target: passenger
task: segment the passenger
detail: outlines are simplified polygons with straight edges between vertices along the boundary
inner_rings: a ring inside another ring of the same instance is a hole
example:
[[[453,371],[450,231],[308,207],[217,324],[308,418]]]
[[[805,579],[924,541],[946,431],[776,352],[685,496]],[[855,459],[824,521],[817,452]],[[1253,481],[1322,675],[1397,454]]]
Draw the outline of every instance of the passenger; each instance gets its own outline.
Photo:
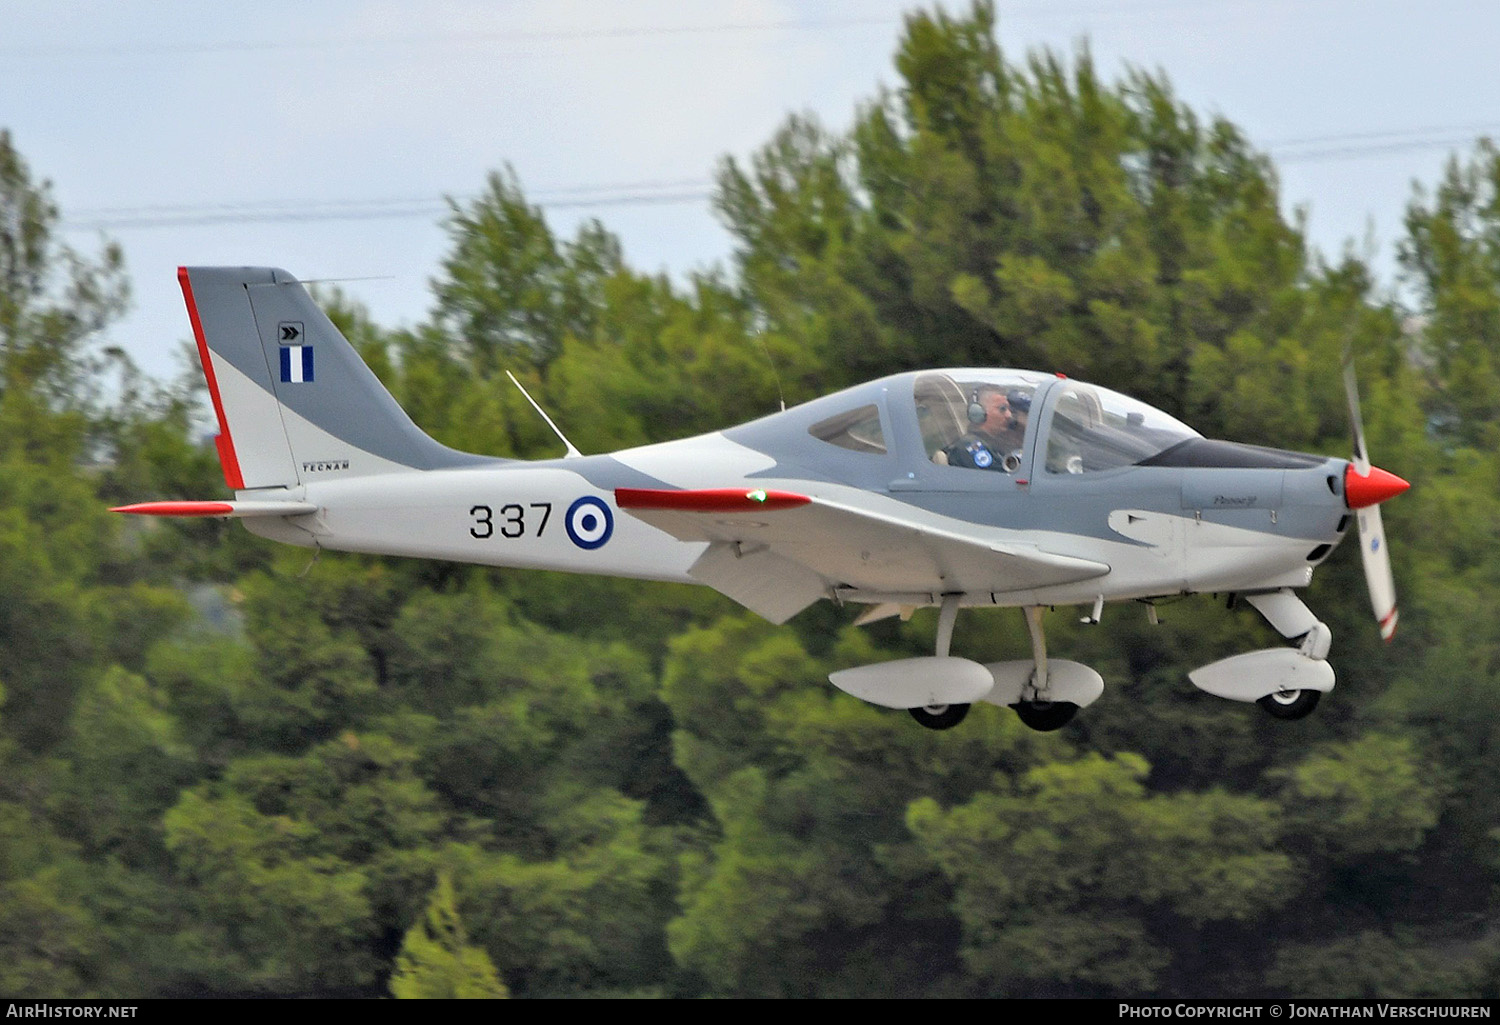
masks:
[[[1031,395],[1021,390],[1006,391],[994,385],[981,385],[972,393],[968,411],[971,428],[963,437],[942,451],[948,465],[1011,472],[1019,465],[1020,451],[1025,434]]]

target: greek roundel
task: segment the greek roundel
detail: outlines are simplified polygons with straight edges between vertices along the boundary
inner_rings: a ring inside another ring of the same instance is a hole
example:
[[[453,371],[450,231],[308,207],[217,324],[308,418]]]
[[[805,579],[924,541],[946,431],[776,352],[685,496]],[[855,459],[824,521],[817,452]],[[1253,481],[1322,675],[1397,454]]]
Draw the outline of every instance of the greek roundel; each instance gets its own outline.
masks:
[[[571,541],[577,546],[586,550],[598,549],[609,540],[613,529],[613,517],[608,505],[596,497],[586,496],[576,500],[568,509],[564,519],[564,526]]]

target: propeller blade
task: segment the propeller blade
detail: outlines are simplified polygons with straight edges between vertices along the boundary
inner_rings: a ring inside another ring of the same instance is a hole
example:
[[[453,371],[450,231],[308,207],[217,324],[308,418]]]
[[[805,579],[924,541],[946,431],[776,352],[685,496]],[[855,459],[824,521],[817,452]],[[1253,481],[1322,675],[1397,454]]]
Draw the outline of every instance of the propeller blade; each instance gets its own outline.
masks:
[[[1395,475],[1371,465],[1366,446],[1352,359],[1345,358],[1344,377],[1354,444],[1353,460],[1345,475],[1345,498],[1347,506],[1356,511],[1362,562],[1372,606],[1383,640],[1389,642],[1394,635],[1398,620],[1394,581],[1379,504],[1389,498],[1406,490],[1410,484]]]
[[[1344,365],[1344,379],[1354,443],[1353,464],[1360,477],[1368,477],[1371,467],[1365,442],[1362,419],[1360,410],[1356,379],[1352,359],[1346,358]]]
[[[1374,505],[1357,510],[1358,528],[1363,566],[1372,605],[1383,640],[1389,642],[1395,633],[1398,617],[1394,580],[1379,505]]]

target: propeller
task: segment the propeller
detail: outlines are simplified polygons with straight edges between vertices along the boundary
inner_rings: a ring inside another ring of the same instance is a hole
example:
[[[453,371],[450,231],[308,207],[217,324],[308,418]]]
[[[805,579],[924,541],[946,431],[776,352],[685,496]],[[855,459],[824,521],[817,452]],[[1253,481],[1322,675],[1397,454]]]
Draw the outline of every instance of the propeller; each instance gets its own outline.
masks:
[[[1344,376],[1354,441],[1353,459],[1346,470],[1344,493],[1346,505],[1356,513],[1363,566],[1374,613],[1383,639],[1389,643],[1395,633],[1398,617],[1394,581],[1379,504],[1410,488],[1408,481],[1370,464],[1366,446],[1352,359],[1345,359]]]

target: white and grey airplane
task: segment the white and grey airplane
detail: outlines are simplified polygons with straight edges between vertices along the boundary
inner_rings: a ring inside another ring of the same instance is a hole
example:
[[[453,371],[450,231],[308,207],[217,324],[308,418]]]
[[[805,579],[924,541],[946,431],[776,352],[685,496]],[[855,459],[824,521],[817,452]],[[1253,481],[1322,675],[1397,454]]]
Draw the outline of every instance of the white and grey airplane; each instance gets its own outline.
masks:
[[[1369,589],[1381,632],[1389,640],[1398,616],[1378,504],[1409,486],[1366,458],[1351,369],[1345,367],[1356,446],[1353,461],[1205,438],[1170,415],[1115,391],[1050,374],[1004,369],[947,369],[896,374],[715,433],[600,455],[582,456],[569,442],[564,458],[524,461],[462,453],[434,441],[412,422],[296,279],[279,268],[181,268],[179,277],[219,426],[217,449],[233,501],[160,501],[121,507],[128,514],[236,517],[257,535],[304,547],[705,584],[778,625],[818,600],[865,605],[861,624],[931,606],[939,609],[935,655],[843,669],[829,677],[840,690],[878,705],[905,709],[931,729],[953,727],[977,700],[1011,707],[1034,729],[1058,729],[1104,692],[1101,675],[1082,664],[1047,657],[1043,610],[1076,604],[1096,623],[1108,601],[1157,599],[1201,592],[1238,593],[1293,645],[1236,655],[1188,673],[1197,687],[1289,720],[1305,716],[1334,685],[1329,630],[1296,595],[1356,519]],[[949,654],[953,626],[960,607],[1021,607],[1031,640],[1031,658],[985,664]]]

